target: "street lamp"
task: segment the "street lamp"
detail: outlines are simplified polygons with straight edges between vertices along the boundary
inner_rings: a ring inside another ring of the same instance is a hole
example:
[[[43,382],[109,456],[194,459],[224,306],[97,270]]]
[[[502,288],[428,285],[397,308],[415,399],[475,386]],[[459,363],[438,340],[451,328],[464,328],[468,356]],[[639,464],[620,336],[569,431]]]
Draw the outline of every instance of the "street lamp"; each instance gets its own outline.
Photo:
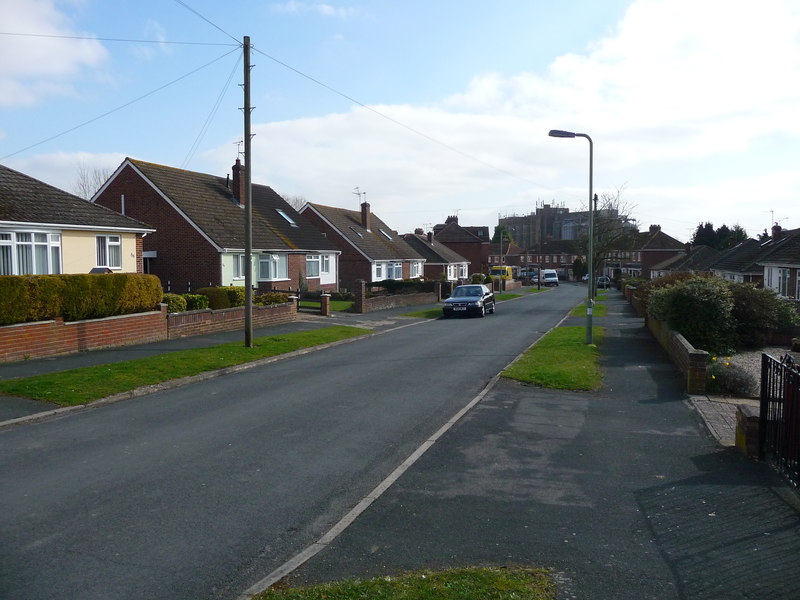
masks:
[[[550,130],[549,136],[559,138],[569,138],[582,137],[588,140],[589,144],[589,220],[588,227],[589,231],[588,238],[587,260],[588,264],[588,287],[586,307],[587,320],[586,329],[586,344],[592,344],[592,338],[593,288],[594,283],[593,264],[594,219],[594,212],[592,204],[593,196],[593,142],[590,136],[584,133],[577,133],[561,130]]]

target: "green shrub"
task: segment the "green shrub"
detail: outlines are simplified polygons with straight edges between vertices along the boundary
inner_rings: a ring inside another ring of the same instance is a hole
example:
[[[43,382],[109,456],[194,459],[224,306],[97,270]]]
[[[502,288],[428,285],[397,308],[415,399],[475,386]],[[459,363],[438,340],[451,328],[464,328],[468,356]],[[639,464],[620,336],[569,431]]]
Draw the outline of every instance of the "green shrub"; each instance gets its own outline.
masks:
[[[245,302],[245,295],[246,295],[244,286],[228,286],[226,288],[230,304],[231,307],[244,306]]]
[[[703,277],[696,277],[651,291],[648,306],[648,316],[666,322],[672,330],[679,332],[695,347],[712,352],[724,353],[732,349],[735,338],[735,322],[732,315],[733,307],[733,297],[729,286],[722,279]]]
[[[163,296],[160,282],[156,276],[131,273],[108,274],[0,276],[0,324],[6,324],[45,320],[61,316],[67,321],[96,318],[154,310]]]
[[[186,310],[190,311],[193,310],[198,310],[207,309],[209,306],[209,300],[208,296],[200,294],[183,294],[182,297],[185,301],[186,305]]]
[[[753,397],[759,394],[758,383],[752,375],[742,368],[731,363],[729,357],[724,358],[712,357],[706,372],[706,391],[711,394],[722,394],[741,397]]]
[[[754,284],[744,283],[728,283],[734,300],[732,315],[735,321],[736,341],[736,347],[745,348],[760,348],[766,345],[772,333],[778,329],[779,323],[779,305],[781,301],[772,289],[756,288]]]
[[[204,295],[209,298],[209,307],[214,310],[226,309],[231,307],[231,305],[227,287],[204,287],[196,290],[196,293]]]
[[[800,315],[798,315],[794,302],[779,297],[777,305],[778,319],[778,329],[784,329],[800,325]]]
[[[289,299],[287,294],[276,292],[266,292],[268,293],[261,294],[254,298],[254,303],[260,305],[269,305],[287,303]]]
[[[187,300],[181,295],[173,293],[164,293],[162,302],[167,305],[167,312],[172,313],[183,312],[187,310]]]
[[[651,294],[656,290],[671,286],[698,276],[687,273],[675,273],[669,275],[653,279],[649,279],[645,280],[641,279],[636,280],[641,282],[637,287],[636,295],[640,299],[646,311],[649,304]]]

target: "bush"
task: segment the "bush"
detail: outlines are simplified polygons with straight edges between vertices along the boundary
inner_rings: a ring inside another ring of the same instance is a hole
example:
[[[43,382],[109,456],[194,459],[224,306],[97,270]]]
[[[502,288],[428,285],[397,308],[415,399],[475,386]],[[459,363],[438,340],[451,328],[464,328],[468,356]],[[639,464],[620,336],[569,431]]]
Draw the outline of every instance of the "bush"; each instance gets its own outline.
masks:
[[[0,277],[0,324],[8,324],[52,319],[61,315],[65,321],[72,321],[149,311],[154,309],[164,296],[159,279],[152,275],[128,273],[107,274],[42,275],[10,276]]]
[[[733,297],[729,286],[721,279],[702,277],[696,277],[651,291],[648,306],[648,315],[655,319],[665,321],[671,329],[680,333],[694,346],[712,352],[724,353],[732,349],[735,336],[735,323],[732,315],[733,307]]]
[[[182,297],[185,301],[186,306],[186,310],[190,310],[188,311],[207,309],[209,306],[209,297],[201,294],[183,294]]]
[[[164,293],[162,300],[167,306],[167,312],[172,313],[183,312],[187,310],[187,302],[185,298],[179,294],[169,293]]]
[[[245,305],[245,288],[242,286],[219,286],[217,287],[206,287],[197,289],[195,293],[209,297],[209,308],[216,310]]]
[[[706,372],[706,391],[711,394],[722,394],[741,397],[752,397],[759,394],[758,383],[752,375],[742,368],[732,364],[729,358],[723,358],[711,357],[710,365]]]
[[[289,299],[287,294],[276,292],[270,292],[261,294],[254,298],[254,303],[260,305],[269,305],[287,303]]]
[[[760,348],[767,344],[772,333],[778,329],[779,323],[779,305],[781,301],[772,290],[756,288],[754,284],[744,283],[728,283],[734,300],[732,315],[735,321],[736,347],[745,348]]]
[[[656,290],[671,286],[698,276],[687,273],[675,273],[665,276],[649,280],[638,279],[641,283],[637,287],[636,295],[640,299],[645,310],[647,310],[652,293]]]
[[[798,315],[794,302],[779,297],[777,305],[778,319],[778,329],[784,329],[800,325],[800,315]]]

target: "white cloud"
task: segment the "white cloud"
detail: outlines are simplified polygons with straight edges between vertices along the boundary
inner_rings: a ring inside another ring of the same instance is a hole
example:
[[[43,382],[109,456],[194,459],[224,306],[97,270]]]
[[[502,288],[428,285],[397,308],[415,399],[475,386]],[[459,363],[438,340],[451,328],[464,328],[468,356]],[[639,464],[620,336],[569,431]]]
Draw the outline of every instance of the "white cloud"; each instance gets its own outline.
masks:
[[[349,18],[358,15],[358,9],[351,7],[337,7],[327,3],[319,2],[304,2],[296,0],[289,0],[288,2],[273,5],[273,10],[283,13],[294,14],[315,13],[322,16],[343,19]]]
[[[58,8],[54,0],[30,0],[20,3],[3,2],[3,30],[10,33],[36,34],[36,38],[29,35],[0,35],[0,106],[25,106],[40,103],[46,96],[71,94],[75,92],[75,83],[83,68],[100,66],[107,58],[106,50],[98,41],[37,36],[79,36],[84,34],[75,30],[66,14]]]

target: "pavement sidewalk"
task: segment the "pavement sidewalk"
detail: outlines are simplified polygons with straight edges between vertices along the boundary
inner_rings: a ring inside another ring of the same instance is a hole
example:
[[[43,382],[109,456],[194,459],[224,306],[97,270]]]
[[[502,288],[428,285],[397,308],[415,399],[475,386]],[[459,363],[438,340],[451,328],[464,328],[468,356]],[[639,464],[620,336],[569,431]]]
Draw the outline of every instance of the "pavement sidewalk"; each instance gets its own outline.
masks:
[[[595,393],[580,393],[549,390],[500,379],[484,397],[339,535],[318,545],[317,552],[285,578],[287,585],[301,585],[354,577],[387,576],[409,570],[475,565],[531,565],[552,568],[558,582],[559,599],[731,599],[800,597],[800,524],[796,494],[766,465],[746,458],[734,449],[721,446],[702,419],[704,414],[684,395],[682,378],[619,293],[609,293],[609,316],[595,319],[595,325],[607,327],[601,350],[605,388]],[[562,325],[583,325],[586,320],[569,318]],[[715,404],[721,414],[728,414],[726,407]]]

